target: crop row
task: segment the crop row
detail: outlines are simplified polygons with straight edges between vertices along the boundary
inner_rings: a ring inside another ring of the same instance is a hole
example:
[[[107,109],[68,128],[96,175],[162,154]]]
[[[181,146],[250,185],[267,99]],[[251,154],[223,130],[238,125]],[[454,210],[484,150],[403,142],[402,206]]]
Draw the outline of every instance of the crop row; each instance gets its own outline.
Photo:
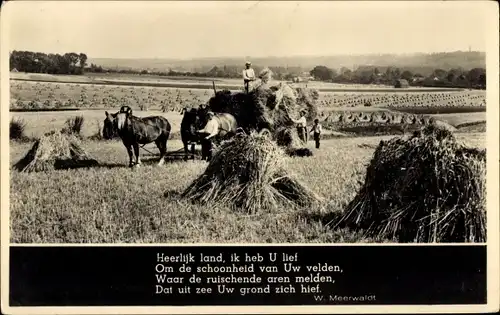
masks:
[[[370,94],[362,93],[355,94],[351,93],[336,93],[326,94],[320,102],[321,105],[328,107],[354,107],[359,106],[390,107],[405,107],[409,106],[424,107],[447,106],[475,106],[480,107],[486,105],[485,92],[461,91],[457,92],[439,93],[433,92],[411,93],[374,93]]]
[[[126,105],[143,110],[152,109],[167,111],[179,110],[184,107],[196,106],[206,103],[213,94],[211,90],[194,89],[142,87],[83,84],[55,83],[20,81],[11,81],[11,108],[34,110],[45,108],[66,108],[70,107],[85,108],[112,108]],[[485,92],[465,91],[456,92],[386,93],[319,93],[318,105],[323,108],[367,106],[391,108],[396,109],[412,107],[419,108],[451,107],[456,108],[466,107],[477,108],[486,107]]]

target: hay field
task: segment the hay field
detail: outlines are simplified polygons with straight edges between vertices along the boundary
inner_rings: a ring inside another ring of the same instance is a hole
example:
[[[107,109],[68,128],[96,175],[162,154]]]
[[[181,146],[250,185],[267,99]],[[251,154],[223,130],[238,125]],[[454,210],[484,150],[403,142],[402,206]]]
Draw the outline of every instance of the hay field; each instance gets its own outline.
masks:
[[[333,231],[325,227],[323,220],[327,212],[340,211],[355,195],[363,178],[366,166],[380,140],[391,137],[354,138],[325,140],[322,144],[322,148],[309,158],[288,158],[289,170],[296,174],[313,190],[328,200],[322,209],[316,208],[293,212],[286,208],[272,213],[259,213],[255,215],[245,215],[219,205],[208,207],[197,206],[176,198],[177,194],[187,187],[192,180],[202,173],[207,164],[199,161],[177,162],[168,163],[162,167],[147,164],[138,169],[129,169],[126,151],[122,144],[116,141],[106,142],[84,141],[84,148],[99,161],[102,166],[86,169],[58,170],[47,173],[22,173],[11,171],[10,179],[11,242],[70,242],[75,243],[98,242],[187,242],[355,242],[384,241],[364,239],[346,230]],[[10,153],[11,165],[18,161],[30,148],[32,144],[11,142]],[[485,148],[485,134],[458,134],[459,139],[471,146]],[[169,151],[182,147],[180,141],[174,140],[169,142]],[[167,191],[171,192],[168,198],[163,195]],[[146,146],[151,150],[155,146]],[[313,142],[309,146],[313,150]]]
[[[188,86],[207,86],[211,87],[212,80],[218,85],[231,86],[236,89],[240,88],[242,84],[241,78],[222,78],[200,77],[174,76],[161,76],[150,74],[143,74],[105,73],[87,73],[83,75],[58,75],[31,73],[10,72],[10,78],[22,81],[30,81],[68,83],[118,84],[151,84],[159,86],[175,88],[185,88]],[[313,81],[294,83],[287,81],[287,83],[327,91],[375,91],[382,92],[395,90],[392,86],[369,84],[345,84],[317,81]],[[455,89],[441,87],[411,87],[398,89],[395,91],[423,92],[455,91]]]
[[[171,162],[159,168],[148,162],[148,156],[141,149],[141,156],[146,165],[138,169],[129,169],[127,152],[121,142],[84,140],[83,145],[86,151],[99,162],[100,166],[86,169],[60,170],[43,173],[28,173],[10,172],[11,242],[226,242],[349,242],[388,241],[364,239],[359,235],[345,230],[331,231],[323,222],[327,213],[341,211],[355,196],[376,146],[382,140],[392,136],[351,137],[323,140],[320,151],[315,151],[312,141],[307,145],[315,154],[309,158],[287,158],[290,172],[294,173],[312,190],[327,200],[321,207],[296,211],[285,209],[276,212],[247,215],[216,204],[208,207],[196,206],[178,198],[178,194],[203,172],[207,164],[201,161]],[[21,118],[26,124],[26,136],[36,138],[53,129],[61,129],[68,118],[83,116],[85,120],[81,134],[85,138],[94,136],[103,124],[104,110],[115,111],[121,106],[130,105],[137,116],[162,115],[172,123],[172,135],[168,145],[168,151],[180,150],[179,132],[182,116],[178,113],[183,106],[196,106],[207,101],[214,93],[210,89],[176,88],[103,84],[92,83],[85,84],[61,82],[55,83],[11,80],[11,118]],[[448,122],[452,125],[471,124],[466,126],[468,133],[456,134],[459,139],[474,147],[485,147],[485,131],[474,124],[486,121],[482,91],[397,93],[364,91],[355,92],[319,92],[320,112],[334,112],[396,112],[406,107],[426,109],[438,119]],[[9,162],[11,166],[26,154],[33,144],[11,141]],[[145,147],[152,152],[157,152],[156,146],[152,144]],[[464,113],[464,108],[472,108],[474,114]],[[336,131],[324,130],[325,138]],[[42,111],[47,108],[67,110],[63,111]],[[366,101],[371,101],[371,107],[364,106]],[[166,191],[170,192],[168,197],[163,196]]]
[[[203,83],[202,88],[193,88],[183,83],[178,86],[173,85],[170,87],[154,86],[154,82],[146,80],[140,84],[136,81],[128,81],[127,85],[120,85],[94,80],[85,84],[77,83],[21,81],[11,80],[11,99],[10,108],[17,110],[38,110],[48,108],[58,109],[65,108],[112,108],[126,105],[136,108],[167,111],[177,111],[186,106],[196,106],[207,101],[212,95],[211,84]],[[365,107],[368,103],[370,108],[381,108],[427,114],[470,112],[484,112],[486,107],[485,91],[423,91],[416,88],[410,92],[403,90],[385,88],[379,92],[356,86],[351,86],[352,92],[345,92],[332,90],[324,93],[320,89],[318,104],[321,110],[327,111],[332,109]],[[229,88],[233,90],[241,89],[241,84],[234,84],[230,86],[223,82],[217,82],[218,89]]]
[[[184,107],[197,106],[206,102],[213,94],[212,89],[170,88],[143,86],[127,86],[96,84],[56,83],[11,80],[11,116],[27,119],[27,136],[40,136],[48,126],[57,128],[63,125],[65,119],[71,116],[84,116],[86,121],[83,133],[87,137],[96,134],[103,119],[104,110],[114,111],[125,104],[132,107],[139,116],[152,115],[163,115],[173,124],[173,137],[178,138],[180,118],[179,112]],[[456,121],[463,120],[470,125],[459,126],[463,131],[484,132],[485,110],[485,91],[427,92],[364,92],[362,88],[357,92],[320,92],[318,101],[320,117],[326,118],[333,112],[342,112],[347,116],[353,113],[365,112],[367,117],[376,112],[408,112],[425,115],[440,115],[438,118],[454,126]],[[48,109],[60,111],[56,113],[42,112]],[[371,134],[369,130],[361,134]],[[382,133],[391,133],[389,129]],[[364,106],[368,102],[372,106]]]

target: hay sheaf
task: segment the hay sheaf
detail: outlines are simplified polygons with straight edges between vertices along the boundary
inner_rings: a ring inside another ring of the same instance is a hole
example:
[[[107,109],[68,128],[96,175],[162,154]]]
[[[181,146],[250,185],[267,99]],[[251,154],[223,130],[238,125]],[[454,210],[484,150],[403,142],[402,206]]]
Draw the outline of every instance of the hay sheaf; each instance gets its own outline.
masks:
[[[32,147],[25,156],[14,165],[15,169],[22,172],[35,172],[78,167],[94,166],[99,163],[89,155],[83,148],[77,137],[63,133],[59,131],[55,131],[46,134],[36,141]]]
[[[336,227],[346,226],[356,230],[363,230],[366,236],[390,239],[402,242],[484,242],[486,238],[485,187],[485,150],[467,148],[458,142],[450,131],[434,125],[428,125],[407,139],[395,138],[388,141],[381,141],[375,152],[367,171],[364,184],[358,194],[345,210],[344,214],[334,223]]]
[[[204,173],[200,176],[183,192],[182,196],[191,200],[204,203],[213,202],[225,203],[234,208],[238,208],[250,213],[275,209],[281,207],[310,206],[319,201],[319,197],[300,182],[296,177],[289,174],[285,167],[285,158],[283,150],[267,135],[254,133],[248,134],[241,133],[225,142],[218,148]]]
[[[211,111],[229,113],[235,116],[239,126],[247,132],[255,131],[259,132],[263,129],[267,129],[271,131],[274,138],[280,146],[287,147],[287,152],[294,152],[298,148],[309,152],[305,155],[313,155],[309,149],[305,148],[303,143],[295,140],[286,141],[279,138],[284,135],[283,130],[288,128],[287,132],[290,136],[284,138],[286,139],[299,138],[294,130],[295,126],[294,120],[300,119],[300,111],[305,111],[307,120],[310,124],[316,118],[318,114],[316,102],[319,96],[316,90],[300,88],[293,88],[286,84],[275,85],[273,86],[266,83],[262,83],[249,93],[232,93],[226,90],[217,92],[216,95],[209,100],[209,107]]]

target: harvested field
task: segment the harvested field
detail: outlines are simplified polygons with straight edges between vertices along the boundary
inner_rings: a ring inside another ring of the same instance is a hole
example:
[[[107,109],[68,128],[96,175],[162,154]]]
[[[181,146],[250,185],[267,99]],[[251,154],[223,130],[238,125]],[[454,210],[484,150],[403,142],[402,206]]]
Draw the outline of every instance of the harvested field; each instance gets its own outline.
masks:
[[[473,122],[461,124],[458,127],[458,132],[469,133],[476,133],[480,132],[485,133],[486,131],[486,121],[480,121],[478,122]]]
[[[436,92],[424,91],[426,92],[392,92],[386,91],[377,93],[371,92],[360,92],[340,93],[321,93],[322,98],[319,105],[325,107],[355,107],[362,106],[387,108],[405,111],[428,113],[433,110],[439,110],[443,111],[452,110],[449,108],[456,108],[462,111],[480,111],[485,108],[486,104],[485,98],[487,94],[483,91],[462,91]]]
[[[127,105],[137,109],[141,107],[156,110],[177,111],[186,106],[198,105],[207,101],[212,95],[212,85],[204,81],[198,86],[188,82],[182,84],[176,81],[169,85],[146,80],[125,82],[121,81],[99,80],[93,78],[81,83],[61,80],[52,82],[44,82],[11,80],[11,103],[10,108],[15,109],[36,110],[42,108],[112,108]],[[451,91],[445,92],[421,91],[417,89],[413,92],[402,92],[396,89],[391,89],[378,92],[368,92],[362,87],[351,86],[352,92],[319,91],[318,107],[322,109],[363,107],[368,103],[370,108],[383,108],[425,114],[459,112],[478,112],[485,111],[485,91]],[[232,85],[216,81],[218,89],[241,90],[240,83]],[[307,87],[318,89],[315,85]]]
[[[105,111],[114,112],[118,111],[118,108],[110,108],[101,110],[83,110],[61,111],[27,112],[10,112],[12,118],[21,119],[26,123],[25,132],[26,136],[33,138],[39,137],[53,129],[60,129],[64,127],[66,120],[78,116],[83,116],[85,120],[82,130],[82,137],[91,137],[97,133],[98,129],[102,127],[103,122],[105,118]],[[170,112],[164,113],[160,111],[148,111],[146,112],[137,110],[133,113],[139,117],[153,115],[159,115],[168,119],[172,126],[174,137],[179,137],[180,125],[182,118],[179,112]]]
[[[203,172],[208,164],[197,161],[173,162],[164,166],[158,174],[158,167],[148,165],[146,156],[143,169],[131,170],[126,167],[128,160],[125,149],[119,141],[98,142],[85,140],[82,144],[90,155],[97,159],[100,167],[71,170],[58,170],[47,173],[22,173],[11,171],[11,188],[10,192],[11,212],[11,242],[223,242],[365,242],[371,240],[358,233],[342,230],[331,231],[322,219],[328,212],[321,208],[308,208],[293,212],[285,210],[246,216],[225,206],[207,207],[192,204],[178,196],[190,183]],[[313,191],[327,200],[330,209],[341,210],[355,197],[375,148],[382,138],[388,141],[391,137],[379,137],[335,139],[323,141],[321,150],[316,151],[314,156],[306,159],[286,157],[289,172],[295,174]],[[11,142],[10,156],[11,166],[25,155],[33,143]],[[471,146],[485,148],[484,134],[459,134],[458,138]],[[169,143],[169,151],[181,148],[181,141],[174,140]],[[172,192],[167,199],[164,194],[168,188]],[[313,150],[313,143],[308,146]],[[154,176],[157,180],[151,181]]]
[[[441,92],[370,91],[319,93],[319,117],[325,119],[330,115],[344,115],[341,123],[335,118],[323,122],[324,132],[320,150],[316,150],[311,140],[306,147],[314,153],[313,157],[301,158],[286,157],[282,160],[287,172],[325,202],[312,206],[297,205],[291,206],[278,205],[271,211],[237,211],[229,204],[214,202],[209,206],[197,203],[180,195],[207,170],[207,164],[198,160],[184,162],[173,159],[161,168],[152,165],[156,158],[146,151],[140,150],[144,166],[139,169],[129,169],[127,153],[121,141],[100,141],[92,140],[102,126],[105,110],[113,112],[123,105],[130,105],[138,116],[162,115],[172,123],[172,134],[168,146],[169,153],[181,149],[179,138],[181,116],[179,110],[185,106],[196,106],[207,101],[213,94],[213,90],[182,88],[178,87],[189,83],[179,81],[176,88],[146,86],[153,78],[141,78],[143,86],[132,87],[126,78],[112,78],[128,85],[119,85],[90,83],[11,81],[11,106],[26,112],[11,112],[11,118],[24,122],[24,141],[11,141],[10,151],[11,169],[11,241],[16,242],[257,242],[386,242],[392,240],[368,236],[359,231],[344,229],[331,230],[326,220],[331,211],[341,212],[353,199],[360,188],[366,173],[366,168],[380,140],[388,140],[397,134],[410,132],[421,125],[412,123],[411,117],[421,117],[398,111],[402,108],[429,108],[421,104],[422,100],[436,103],[432,109],[444,108],[455,114],[441,115],[426,115],[460,127],[456,137],[474,147],[485,148],[485,133],[470,133],[475,130],[481,131],[481,118],[484,113],[463,114],[459,112],[469,105],[459,106],[460,100],[472,100],[475,112],[483,110],[481,91]],[[83,116],[81,147],[100,164],[89,168],[28,173],[19,172],[14,169],[14,164],[24,157],[35,143],[28,138],[38,138],[50,130],[63,128],[67,119]],[[44,112],[36,111],[42,109],[71,109],[79,110]],[[156,147],[152,144],[145,147],[156,154]],[[367,99],[372,101],[371,106],[362,106]],[[219,81],[221,86],[229,82]]]
[[[466,124],[475,124],[486,121],[486,112],[482,112],[478,113],[473,113],[463,114],[457,113],[445,114],[441,114],[429,115],[438,120],[445,121],[449,124],[457,128],[465,125]]]

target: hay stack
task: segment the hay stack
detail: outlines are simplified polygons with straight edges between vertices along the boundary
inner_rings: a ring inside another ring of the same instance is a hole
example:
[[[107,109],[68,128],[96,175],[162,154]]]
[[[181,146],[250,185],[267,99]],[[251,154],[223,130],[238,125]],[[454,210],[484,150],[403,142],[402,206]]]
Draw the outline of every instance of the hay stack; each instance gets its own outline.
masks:
[[[249,135],[242,133],[225,142],[218,148],[204,173],[199,177],[183,192],[182,196],[201,203],[214,202],[227,203],[233,207],[242,209],[253,214],[259,210],[270,210],[279,206],[291,207],[296,206],[312,206],[320,198],[294,177],[289,175],[285,168],[283,150],[274,143],[268,135],[253,132]]]
[[[258,77],[262,82],[263,83],[269,83],[272,79],[272,75],[273,75],[272,71],[268,68],[266,67],[259,73]]]
[[[300,118],[300,111],[306,110],[306,119],[311,123],[317,116],[316,100],[319,94],[314,90],[299,88],[295,89],[286,84],[281,84],[277,86],[273,86],[263,83],[258,86],[255,90],[247,94],[243,93],[235,93],[233,94],[228,91],[219,91],[209,101],[210,110],[214,112],[225,112],[234,115],[239,124],[248,134],[252,131],[260,131],[263,129],[269,129],[272,133],[275,140],[282,146],[288,147],[286,152],[293,155],[297,152],[303,152],[299,155],[312,155],[312,152],[303,145],[298,139],[298,135],[295,129],[294,119],[296,120]],[[287,129],[285,139],[280,139],[281,136],[285,134],[283,129]],[[292,138],[296,138],[296,140],[290,141],[285,141]]]
[[[317,91],[300,88],[293,89],[287,85],[280,85],[276,92],[275,107],[271,109],[267,108],[270,113],[273,121],[273,137],[279,145],[285,147],[285,152],[291,156],[313,156],[312,151],[304,146],[303,142],[300,140],[294,121],[300,118],[300,112],[304,110],[306,119],[310,124],[317,117],[318,113],[315,101],[317,98]]]
[[[395,138],[386,142],[381,141],[375,152],[367,171],[364,185],[354,199],[347,207],[344,213],[335,223],[336,227],[347,227],[364,230],[366,236],[390,239],[402,242],[482,242],[486,241],[485,186],[485,151],[467,148],[458,143],[451,132],[435,125],[428,125],[407,139]]]
[[[59,131],[55,131],[46,134],[36,141],[28,153],[19,161],[13,167],[22,172],[33,172],[44,171],[63,168],[69,168],[87,166],[93,166],[99,164],[96,160],[91,158],[82,147],[79,140],[73,135],[65,134]]]

